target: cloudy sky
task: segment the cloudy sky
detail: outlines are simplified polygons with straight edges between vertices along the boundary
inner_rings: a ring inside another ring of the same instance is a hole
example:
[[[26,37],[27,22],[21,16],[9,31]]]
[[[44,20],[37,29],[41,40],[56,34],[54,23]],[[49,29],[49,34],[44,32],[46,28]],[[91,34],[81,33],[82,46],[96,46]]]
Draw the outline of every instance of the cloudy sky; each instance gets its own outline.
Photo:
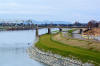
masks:
[[[43,20],[53,20],[68,21],[74,22],[75,21],[86,22],[92,19],[96,20],[100,20],[100,0],[0,0],[0,19],[15,19],[19,18],[23,19],[27,18],[28,19]]]

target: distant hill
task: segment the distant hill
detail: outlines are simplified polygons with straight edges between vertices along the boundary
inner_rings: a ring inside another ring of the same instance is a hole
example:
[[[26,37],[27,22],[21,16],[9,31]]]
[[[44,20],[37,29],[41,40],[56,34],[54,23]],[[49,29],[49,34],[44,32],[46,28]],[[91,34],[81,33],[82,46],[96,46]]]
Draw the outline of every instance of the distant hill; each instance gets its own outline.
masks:
[[[35,24],[72,24],[72,22],[64,21],[37,21],[33,20],[31,21]]]
[[[32,24],[30,23],[37,24],[72,24],[72,22],[66,21],[49,21],[47,20],[43,21],[31,20],[3,20],[5,21],[0,21],[0,23],[15,23],[20,24],[18,23],[30,24],[28,23]]]

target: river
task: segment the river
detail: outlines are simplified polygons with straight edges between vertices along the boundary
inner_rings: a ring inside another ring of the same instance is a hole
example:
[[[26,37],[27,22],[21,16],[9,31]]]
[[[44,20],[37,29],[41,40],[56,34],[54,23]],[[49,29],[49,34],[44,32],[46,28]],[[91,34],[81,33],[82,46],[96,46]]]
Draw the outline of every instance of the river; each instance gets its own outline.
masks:
[[[0,32],[0,66],[44,66],[45,64],[39,62],[29,58],[28,53],[27,55],[26,49],[31,46],[33,45],[31,44],[34,44],[36,38],[35,35],[35,30],[25,30],[21,31],[4,31]],[[40,29],[39,32],[40,35],[46,33],[47,31],[47,29]]]

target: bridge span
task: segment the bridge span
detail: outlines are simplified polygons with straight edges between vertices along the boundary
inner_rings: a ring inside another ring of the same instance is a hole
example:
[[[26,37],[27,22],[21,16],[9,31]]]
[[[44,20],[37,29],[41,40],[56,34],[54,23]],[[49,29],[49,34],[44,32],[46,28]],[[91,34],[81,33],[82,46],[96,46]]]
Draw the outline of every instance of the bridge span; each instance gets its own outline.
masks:
[[[47,27],[52,28],[89,28],[85,26],[38,26],[38,27],[39,28],[49,28]],[[37,28],[37,25],[36,27],[34,28]]]
[[[89,27],[79,26],[70,26],[72,27],[68,26],[49,26],[45,27],[47,26],[43,27],[42,25],[42,27],[37,25],[35,28],[36,30],[36,36],[38,37],[39,36],[38,33],[38,29],[47,28],[48,28],[48,34],[51,34],[51,28],[59,28],[59,32],[62,32],[62,29],[65,28],[76,28],[80,30],[79,33],[81,34],[82,33],[84,28],[88,28]]]

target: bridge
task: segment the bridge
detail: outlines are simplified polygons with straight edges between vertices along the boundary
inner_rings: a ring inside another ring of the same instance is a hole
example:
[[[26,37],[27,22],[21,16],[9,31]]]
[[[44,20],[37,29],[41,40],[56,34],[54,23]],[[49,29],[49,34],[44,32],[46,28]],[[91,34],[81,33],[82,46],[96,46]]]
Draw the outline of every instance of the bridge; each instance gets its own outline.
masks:
[[[38,26],[38,27],[39,28],[46,28],[50,27],[51,28],[89,28],[85,26]],[[37,28],[37,25],[36,27],[34,28]]]
[[[43,26],[39,25],[41,26],[36,25],[34,26],[12,26],[4,27],[0,28],[1,32],[3,30],[30,30],[31,28],[31,30],[35,29],[36,31],[36,36],[40,36],[38,34],[38,29],[47,28],[48,28],[48,34],[51,34],[51,28],[59,28],[59,32],[62,32],[62,29],[65,28],[76,28],[80,30],[80,32],[81,34],[83,30],[81,29],[85,28],[89,28],[85,26],[53,26],[51,25],[47,26]]]
[[[44,26],[45,27],[41,26],[43,27],[37,25],[35,28],[36,30],[36,36],[38,37],[39,36],[38,31],[38,29],[47,28],[48,28],[48,34],[51,34],[51,28],[59,28],[59,32],[62,32],[62,29],[65,28],[77,28],[81,31],[78,32],[81,34],[83,30],[83,28],[87,28],[89,27],[81,26],[46,26],[48,27]]]

